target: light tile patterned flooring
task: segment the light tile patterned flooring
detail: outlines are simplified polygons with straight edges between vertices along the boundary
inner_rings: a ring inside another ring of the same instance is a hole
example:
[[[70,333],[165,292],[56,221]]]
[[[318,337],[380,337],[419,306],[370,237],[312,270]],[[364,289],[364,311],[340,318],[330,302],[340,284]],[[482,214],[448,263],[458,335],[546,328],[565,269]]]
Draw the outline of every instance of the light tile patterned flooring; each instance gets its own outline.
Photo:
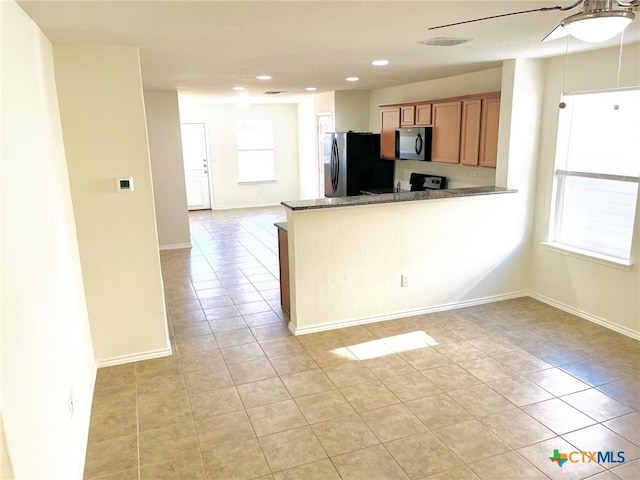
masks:
[[[85,472],[87,479],[365,479],[562,479],[640,479],[640,344],[636,341],[527,298],[296,337],[288,333],[279,304],[277,243],[274,222],[285,219],[281,207],[190,214],[194,250],[162,252],[162,264],[174,356],[98,370]],[[556,448],[562,453],[574,451],[624,451],[625,463],[566,463],[562,468],[549,460]]]

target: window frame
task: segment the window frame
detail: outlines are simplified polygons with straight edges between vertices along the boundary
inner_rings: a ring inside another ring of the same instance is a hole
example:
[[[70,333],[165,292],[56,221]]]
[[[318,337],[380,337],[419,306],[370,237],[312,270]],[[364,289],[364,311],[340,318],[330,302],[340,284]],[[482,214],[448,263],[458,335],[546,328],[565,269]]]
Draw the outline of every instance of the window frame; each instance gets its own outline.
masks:
[[[599,173],[563,168],[559,168],[559,164],[567,167],[570,144],[570,134],[573,126],[571,122],[563,125],[559,114],[558,121],[555,154],[553,166],[553,177],[551,201],[551,207],[547,237],[543,244],[553,251],[611,266],[629,271],[632,264],[634,254],[633,249],[634,241],[639,241],[633,237],[639,220],[637,214],[634,216],[630,241],[630,250],[626,259],[592,250],[582,248],[559,241],[559,235],[562,223],[563,214],[566,214],[564,207],[566,179],[570,177],[636,183],[636,213],[640,202],[640,177],[605,173]],[[616,93],[616,89],[608,89],[604,90],[566,93],[565,97],[573,96],[612,93]],[[640,94],[640,87],[631,87],[617,90],[617,92],[634,90]]]
[[[238,177],[238,184],[249,184],[272,183],[277,181],[276,166],[275,141],[274,126],[274,121],[270,118],[254,118],[252,119],[237,119],[235,131],[236,133],[236,157]],[[239,136],[240,131],[238,127],[241,122],[269,122],[271,130],[270,148],[241,148]],[[272,170],[273,174],[262,178],[253,179],[243,178],[241,164],[240,152],[271,152]]]

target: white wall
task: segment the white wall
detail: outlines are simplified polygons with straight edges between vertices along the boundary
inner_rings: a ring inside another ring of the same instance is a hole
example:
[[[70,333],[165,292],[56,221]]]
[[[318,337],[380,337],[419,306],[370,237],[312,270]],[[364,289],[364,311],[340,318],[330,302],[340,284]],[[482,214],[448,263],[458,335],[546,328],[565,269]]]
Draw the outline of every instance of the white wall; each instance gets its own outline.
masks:
[[[182,122],[204,122],[207,130],[214,205],[216,209],[238,208],[279,204],[281,201],[299,198],[299,181],[298,160],[299,154],[297,108],[297,104],[254,104],[245,109],[234,105],[180,102],[180,117]],[[272,119],[274,127],[275,168],[277,180],[272,182],[249,183],[239,184],[238,179],[238,172],[236,144],[236,119]]]
[[[541,299],[640,339],[640,271],[638,265],[640,258],[640,216],[636,210],[632,256],[632,266],[627,270],[554,251],[541,244],[547,240],[553,185],[556,135],[558,122],[558,105],[561,96],[565,62],[564,56],[546,60],[545,92],[540,143],[539,164],[537,175],[537,197],[532,244],[531,271],[531,291]],[[578,91],[615,88],[616,82],[618,48],[611,48],[569,56],[565,91]],[[640,86],[640,71],[637,66],[640,55],[640,44],[624,47],[620,86]]]
[[[0,95],[2,99],[0,185],[2,204],[1,214],[0,323],[0,414],[3,418],[8,448],[0,457],[4,479],[7,453],[11,460],[15,477],[21,479],[82,478],[95,371],[95,365],[84,293],[74,217],[56,94],[51,44],[26,14],[12,1],[1,1],[0,62],[2,70]],[[70,415],[68,402],[71,391],[74,398],[74,414]]]
[[[189,221],[186,196],[185,177],[182,150],[178,98],[176,91],[145,90],[144,97],[153,183],[154,200],[157,223],[158,240],[161,249],[166,248],[188,247],[190,243]]]
[[[371,90],[369,96],[369,129],[373,132],[380,132],[381,125],[379,105],[406,102],[414,102],[472,94],[495,92],[501,90],[502,67],[463,75],[402,85],[380,89]],[[395,161],[395,176],[405,189],[409,189],[409,179],[412,172],[447,176],[450,188],[461,188],[473,186],[482,186],[495,185],[495,169],[489,168],[410,161]]]
[[[143,97],[138,52],[134,47],[54,46],[55,71],[62,124],[84,281],[94,349],[97,361],[102,365],[136,360],[170,354],[170,349],[161,275]],[[134,192],[116,192],[115,181],[118,177],[134,177]]]

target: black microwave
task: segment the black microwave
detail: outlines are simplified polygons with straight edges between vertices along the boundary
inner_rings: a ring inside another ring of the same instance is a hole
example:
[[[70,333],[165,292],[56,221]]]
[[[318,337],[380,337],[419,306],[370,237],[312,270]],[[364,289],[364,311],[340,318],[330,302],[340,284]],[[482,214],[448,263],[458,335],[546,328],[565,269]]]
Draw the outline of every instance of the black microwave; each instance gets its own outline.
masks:
[[[416,127],[400,128],[395,130],[395,157],[404,160],[431,161],[432,135],[432,126],[425,127]]]

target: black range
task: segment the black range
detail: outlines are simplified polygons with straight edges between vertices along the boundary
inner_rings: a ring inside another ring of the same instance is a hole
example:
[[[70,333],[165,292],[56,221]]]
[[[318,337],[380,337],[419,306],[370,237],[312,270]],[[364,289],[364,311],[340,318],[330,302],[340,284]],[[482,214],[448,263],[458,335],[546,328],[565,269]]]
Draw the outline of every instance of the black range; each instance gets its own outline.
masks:
[[[443,176],[415,173],[411,173],[410,180],[410,191],[438,190],[447,188],[447,178]],[[378,188],[376,189],[369,189],[361,191],[362,194],[368,195],[392,193],[400,193],[408,191],[406,190],[399,190],[396,188]]]

